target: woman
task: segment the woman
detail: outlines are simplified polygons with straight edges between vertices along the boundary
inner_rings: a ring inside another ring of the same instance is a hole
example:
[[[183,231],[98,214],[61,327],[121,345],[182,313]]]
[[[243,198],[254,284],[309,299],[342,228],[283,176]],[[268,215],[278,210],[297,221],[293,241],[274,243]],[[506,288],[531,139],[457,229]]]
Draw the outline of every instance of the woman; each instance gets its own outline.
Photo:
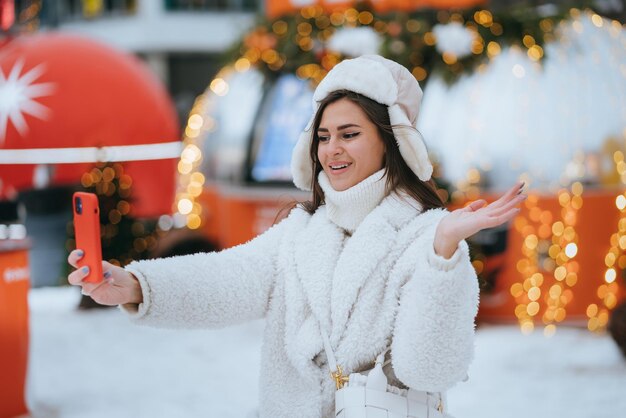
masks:
[[[324,334],[345,374],[371,369],[374,358],[390,347],[385,373],[394,386],[441,394],[465,377],[473,355],[474,320],[478,303],[478,285],[464,239],[481,230],[508,221],[519,211],[517,207],[524,197],[519,183],[492,205],[480,200],[452,213],[445,210],[431,179],[432,168],[420,135],[414,128],[422,92],[416,80],[404,67],[378,56],[364,56],[338,64],[317,87],[314,96],[316,111],[294,149],[292,163],[294,182],[299,188],[313,191],[313,200],[291,210],[286,218],[250,242],[221,252],[135,262],[122,269],[103,261],[104,281],[97,285],[82,282],[86,272],[78,270],[69,275],[69,282],[79,286],[100,304],[119,305],[137,323],[166,327],[218,327],[266,317],[260,381],[260,417],[334,417],[335,382],[329,377],[329,367],[324,345]],[[69,261],[74,267],[81,254],[78,249],[70,254]]]

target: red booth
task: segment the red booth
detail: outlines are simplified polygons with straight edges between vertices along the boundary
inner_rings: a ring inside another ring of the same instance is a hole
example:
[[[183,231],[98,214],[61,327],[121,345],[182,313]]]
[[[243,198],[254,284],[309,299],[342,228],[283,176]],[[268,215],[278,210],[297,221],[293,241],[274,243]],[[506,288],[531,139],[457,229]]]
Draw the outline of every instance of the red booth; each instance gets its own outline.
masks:
[[[28,321],[28,305],[27,300],[29,284],[28,250],[29,244],[28,240],[0,240],[0,405],[0,418],[7,418],[21,415],[27,412],[24,394],[28,355],[29,332]]]

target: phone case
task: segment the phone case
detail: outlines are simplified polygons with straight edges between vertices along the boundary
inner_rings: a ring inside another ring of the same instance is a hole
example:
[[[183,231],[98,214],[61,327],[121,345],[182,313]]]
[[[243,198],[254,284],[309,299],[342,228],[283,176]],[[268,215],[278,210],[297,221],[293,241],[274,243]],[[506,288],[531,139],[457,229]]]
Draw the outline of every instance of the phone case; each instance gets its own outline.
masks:
[[[102,257],[100,227],[100,217],[97,197],[94,193],[76,192],[73,196],[73,214],[76,243],[76,248],[80,249],[84,251],[84,255],[78,262],[79,269],[84,266],[89,266],[90,270],[89,274],[85,277],[84,281],[91,283],[98,283],[103,279],[102,268]]]

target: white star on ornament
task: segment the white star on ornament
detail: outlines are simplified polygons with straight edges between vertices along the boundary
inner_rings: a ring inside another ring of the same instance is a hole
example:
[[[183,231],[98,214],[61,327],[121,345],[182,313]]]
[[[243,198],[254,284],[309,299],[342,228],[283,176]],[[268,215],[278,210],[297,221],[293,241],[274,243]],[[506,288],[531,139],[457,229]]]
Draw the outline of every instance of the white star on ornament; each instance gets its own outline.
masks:
[[[33,83],[44,73],[43,64],[38,65],[20,76],[24,65],[24,60],[17,60],[6,78],[0,67],[0,144],[4,143],[6,137],[6,133],[9,120],[22,137],[28,132],[28,127],[24,118],[24,114],[28,114],[42,120],[49,116],[50,110],[33,99],[40,97],[51,95],[55,87],[53,83]]]

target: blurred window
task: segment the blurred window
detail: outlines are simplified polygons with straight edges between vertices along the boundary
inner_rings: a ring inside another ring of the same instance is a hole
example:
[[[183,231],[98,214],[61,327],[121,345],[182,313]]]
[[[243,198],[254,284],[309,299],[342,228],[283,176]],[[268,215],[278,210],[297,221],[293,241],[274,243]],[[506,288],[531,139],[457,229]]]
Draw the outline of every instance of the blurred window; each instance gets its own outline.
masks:
[[[231,68],[227,68],[219,74],[226,88],[220,96],[208,88],[203,96],[203,106],[204,110],[201,115],[205,124],[198,138],[203,151],[202,171],[208,179],[239,183],[246,180],[246,162],[250,145],[250,141],[259,109],[265,92],[264,86],[265,78],[259,70],[251,69],[240,73]]]
[[[313,110],[312,105],[313,92],[308,81],[302,80],[291,74],[285,74],[280,76],[267,95],[262,106],[259,121],[255,127],[251,152],[251,179],[258,182],[292,182],[290,164],[292,151],[300,135],[310,118]]]
[[[218,10],[245,11],[255,11],[259,9],[260,0],[164,0],[166,9],[170,11],[214,11]]]
[[[42,23],[54,26],[62,22],[81,19],[95,19],[103,17],[131,15],[136,13],[138,0],[56,0],[54,1],[45,1],[41,2],[41,15]],[[27,1],[22,1],[23,4],[34,3]]]

